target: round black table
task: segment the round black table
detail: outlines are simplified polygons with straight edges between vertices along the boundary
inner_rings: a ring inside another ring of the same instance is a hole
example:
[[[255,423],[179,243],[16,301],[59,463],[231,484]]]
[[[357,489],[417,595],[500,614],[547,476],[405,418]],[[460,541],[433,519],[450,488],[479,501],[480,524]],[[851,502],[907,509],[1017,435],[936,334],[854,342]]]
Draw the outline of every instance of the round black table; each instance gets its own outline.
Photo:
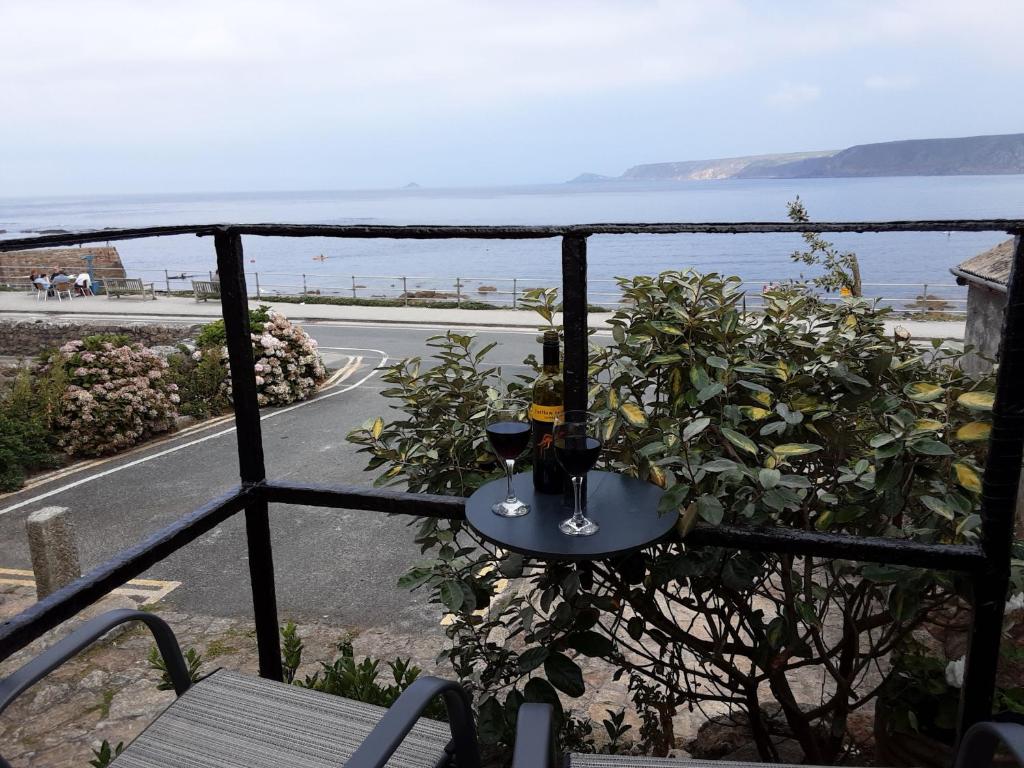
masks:
[[[529,556],[549,560],[588,560],[601,559],[641,549],[659,540],[671,531],[678,517],[675,511],[659,514],[657,507],[664,490],[652,484],[615,473],[592,471],[588,473],[586,515],[600,525],[598,532],[590,536],[568,536],[558,530],[558,523],[572,515],[572,509],[564,506],[562,495],[534,493],[531,473],[514,474],[513,485],[517,496],[532,508],[529,514],[516,518],[505,518],[492,513],[492,506],[506,497],[506,482],[504,478],[490,482],[473,493],[466,502],[467,521],[484,539],[497,546]]]

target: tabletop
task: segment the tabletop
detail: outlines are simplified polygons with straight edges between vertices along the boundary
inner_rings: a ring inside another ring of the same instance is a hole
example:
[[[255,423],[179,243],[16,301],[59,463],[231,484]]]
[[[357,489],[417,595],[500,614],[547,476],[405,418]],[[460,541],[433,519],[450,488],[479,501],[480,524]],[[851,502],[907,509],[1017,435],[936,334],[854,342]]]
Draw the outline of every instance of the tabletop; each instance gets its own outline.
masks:
[[[598,532],[590,536],[569,536],[558,530],[558,523],[572,515],[572,508],[563,505],[563,495],[535,493],[530,472],[513,475],[515,494],[532,508],[529,514],[516,518],[505,518],[492,513],[491,507],[506,497],[506,479],[502,478],[484,485],[466,500],[467,521],[484,539],[495,545],[535,558],[554,560],[596,560],[628,553],[651,545],[670,532],[679,517],[675,510],[659,515],[658,504],[664,491],[656,485],[615,473],[591,470],[588,474],[586,515],[600,526]]]

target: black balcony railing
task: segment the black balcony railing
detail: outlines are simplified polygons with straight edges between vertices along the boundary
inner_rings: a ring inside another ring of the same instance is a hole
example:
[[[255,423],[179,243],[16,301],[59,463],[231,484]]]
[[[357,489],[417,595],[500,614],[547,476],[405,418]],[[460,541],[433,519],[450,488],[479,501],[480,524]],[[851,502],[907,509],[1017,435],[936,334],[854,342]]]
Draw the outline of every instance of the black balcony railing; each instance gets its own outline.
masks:
[[[214,237],[231,370],[241,483],[234,490],[185,516],[0,625],[0,661],[240,511],[244,510],[260,674],[277,680],[282,677],[268,503],[300,505],[456,519],[464,519],[464,499],[345,486],[295,484],[266,478],[247,306],[242,236],[425,239],[518,239],[561,238],[563,321],[565,332],[565,395],[568,408],[585,409],[587,394],[587,239],[590,235],[708,233],[1003,231],[1016,237],[1001,344],[993,419],[983,483],[979,545],[924,544],[900,539],[813,532],[777,527],[698,526],[687,536],[687,546],[713,546],[909,565],[967,573],[973,585],[973,615],[961,701],[960,730],[990,716],[1010,569],[1015,504],[1024,447],[1024,238],[1024,220],[896,221],[892,222],[596,224],[561,226],[349,226],[271,224],[179,226],[85,232],[0,241],[0,251],[188,234]]]

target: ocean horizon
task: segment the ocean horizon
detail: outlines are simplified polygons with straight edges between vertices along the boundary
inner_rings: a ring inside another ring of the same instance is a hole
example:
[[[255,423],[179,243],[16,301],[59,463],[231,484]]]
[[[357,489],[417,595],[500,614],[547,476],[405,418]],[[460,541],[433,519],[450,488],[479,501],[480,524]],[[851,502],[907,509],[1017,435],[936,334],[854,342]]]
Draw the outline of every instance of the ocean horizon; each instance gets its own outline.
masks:
[[[0,198],[0,238],[24,237],[46,230],[80,230],[182,224],[224,223],[413,224],[566,224],[620,222],[685,222],[786,221],[786,203],[800,196],[814,221],[864,221],[910,219],[1013,218],[1024,216],[1024,175],[655,182],[612,182],[434,189],[428,187],[350,191],[244,192]],[[259,275],[265,292],[290,292],[304,285],[325,294],[350,292],[353,282],[373,288],[364,278],[378,276],[382,291],[393,291],[402,284],[391,278],[407,277],[409,289],[449,290],[455,276],[481,286],[490,278],[558,284],[560,251],[557,240],[503,241],[458,240],[424,241],[249,238],[244,240],[248,272]],[[686,268],[735,274],[748,281],[772,281],[814,274],[788,258],[803,242],[796,234],[750,235],[622,235],[590,237],[588,253],[589,276],[597,288],[616,277]],[[842,249],[857,252],[865,284],[893,286],[865,291],[873,295],[915,295],[928,283],[930,294],[961,298],[948,268],[1006,239],[1003,233],[938,233],[837,234],[826,237]],[[129,274],[160,282],[168,275],[204,275],[216,268],[212,242],[192,235],[115,243]]]

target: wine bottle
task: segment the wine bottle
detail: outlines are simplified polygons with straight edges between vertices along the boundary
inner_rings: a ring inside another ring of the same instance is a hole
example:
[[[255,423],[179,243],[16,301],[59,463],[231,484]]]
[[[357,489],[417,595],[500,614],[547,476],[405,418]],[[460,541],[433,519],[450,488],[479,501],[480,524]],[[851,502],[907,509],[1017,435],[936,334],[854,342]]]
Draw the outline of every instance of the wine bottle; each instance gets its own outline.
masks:
[[[543,334],[543,363],[541,373],[533,385],[530,414],[533,438],[533,483],[536,490],[541,493],[562,494],[566,474],[556,459],[553,441],[553,420],[564,413],[563,382],[559,357],[559,338],[557,330],[548,330]]]

